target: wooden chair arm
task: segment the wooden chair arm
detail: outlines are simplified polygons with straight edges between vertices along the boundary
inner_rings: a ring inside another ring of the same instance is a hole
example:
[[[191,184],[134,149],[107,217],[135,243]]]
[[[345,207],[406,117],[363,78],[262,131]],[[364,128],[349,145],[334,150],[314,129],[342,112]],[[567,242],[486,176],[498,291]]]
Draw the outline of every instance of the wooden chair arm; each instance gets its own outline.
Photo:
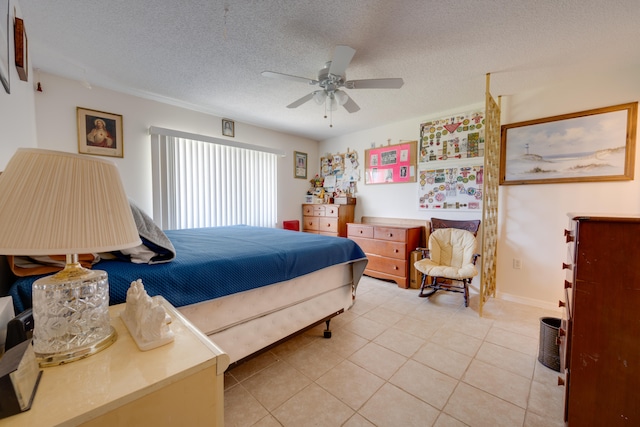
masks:
[[[428,248],[422,247],[418,247],[414,250],[419,251],[422,253],[422,259],[429,258],[430,253]]]

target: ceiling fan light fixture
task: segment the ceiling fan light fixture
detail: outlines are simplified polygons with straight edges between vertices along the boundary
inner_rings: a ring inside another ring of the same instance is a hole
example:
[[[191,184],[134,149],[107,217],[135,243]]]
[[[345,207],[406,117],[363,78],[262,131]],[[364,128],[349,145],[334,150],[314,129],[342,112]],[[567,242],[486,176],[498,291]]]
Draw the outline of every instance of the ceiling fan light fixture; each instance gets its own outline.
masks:
[[[355,49],[344,45],[339,45],[334,49],[334,53],[331,61],[327,61],[324,66],[318,73],[317,80],[271,71],[264,71],[260,74],[267,77],[296,81],[319,86],[319,90],[311,92],[288,105],[287,108],[296,108],[312,99],[319,105],[324,105],[325,117],[333,111],[337,110],[340,105],[349,113],[355,113],[361,109],[348,94],[340,89],[400,89],[404,83],[402,78],[386,78],[351,80],[347,80],[346,70],[355,53]]]
[[[339,105],[342,106],[347,102],[348,98],[347,94],[345,92],[341,91],[335,91],[335,97]]]
[[[336,111],[338,107],[338,102],[336,98],[335,93],[329,93],[327,97],[326,103],[328,111]]]
[[[318,90],[320,91],[315,91],[314,94],[313,98],[315,102],[319,105],[321,105],[324,103],[327,96],[326,92],[323,90]]]

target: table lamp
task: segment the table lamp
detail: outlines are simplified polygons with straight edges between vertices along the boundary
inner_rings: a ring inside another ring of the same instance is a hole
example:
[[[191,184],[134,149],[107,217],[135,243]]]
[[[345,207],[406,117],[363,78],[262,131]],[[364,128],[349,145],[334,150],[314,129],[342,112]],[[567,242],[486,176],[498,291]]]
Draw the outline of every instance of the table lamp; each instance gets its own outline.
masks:
[[[116,341],[117,336],[111,324],[108,311],[109,297],[107,272],[83,268],[78,261],[78,254],[106,252],[133,247],[141,243],[128,201],[116,165],[111,161],[94,157],[49,150],[21,148],[17,150],[0,176],[0,254],[25,256],[66,255],[66,266],[61,272],[35,280],[32,290],[34,324],[33,341],[34,350],[41,366],[55,365],[74,361],[98,352]]]

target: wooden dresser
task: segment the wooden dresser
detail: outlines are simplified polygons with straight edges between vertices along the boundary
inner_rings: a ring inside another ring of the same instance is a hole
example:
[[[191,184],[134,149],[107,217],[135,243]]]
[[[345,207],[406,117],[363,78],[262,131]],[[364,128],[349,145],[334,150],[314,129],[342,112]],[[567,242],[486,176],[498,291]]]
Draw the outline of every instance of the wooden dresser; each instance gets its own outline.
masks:
[[[412,226],[377,224],[348,223],[347,228],[347,236],[358,244],[367,255],[368,261],[364,274],[378,278],[396,281],[399,287],[408,288],[410,281],[409,276],[410,268],[410,254],[416,247],[420,246],[422,227],[418,226]]]
[[[302,204],[303,216],[303,231],[312,233],[343,237],[347,237],[347,228],[346,224],[354,221],[354,209],[355,205],[351,204],[340,205],[336,204]]]
[[[559,304],[565,308],[558,339],[560,346],[561,370],[566,376],[558,382],[565,385],[565,420],[569,426],[586,426],[590,425],[623,426],[640,425],[640,406],[637,401],[640,384],[640,270],[637,262],[640,257],[640,217],[595,216],[570,214],[570,227],[565,233],[568,250],[568,262],[562,266],[566,270],[565,291],[565,301]]]

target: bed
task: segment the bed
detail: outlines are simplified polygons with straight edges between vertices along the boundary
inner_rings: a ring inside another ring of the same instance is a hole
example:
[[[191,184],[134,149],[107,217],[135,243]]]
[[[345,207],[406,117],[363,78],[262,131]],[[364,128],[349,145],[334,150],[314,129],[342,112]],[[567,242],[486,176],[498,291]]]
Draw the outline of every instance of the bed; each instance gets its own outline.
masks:
[[[108,272],[110,287],[110,304],[118,304],[126,301],[126,293],[132,281],[141,279],[149,295],[162,295],[228,355],[232,364],[237,363],[300,331],[326,321],[328,330],[329,319],[349,309],[354,303],[358,283],[368,261],[359,246],[349,239],[271,228],[243,226],[230,226],[197,229],[165,231],[166,235],[175,248],[175,258],[169,262],[154,264],[139,264],[117,260],[102,260],[92,267]],[[10,287],[9,294],[13,297],[16,313],[31,307],[31,283],[40,276],[18,278]]]

